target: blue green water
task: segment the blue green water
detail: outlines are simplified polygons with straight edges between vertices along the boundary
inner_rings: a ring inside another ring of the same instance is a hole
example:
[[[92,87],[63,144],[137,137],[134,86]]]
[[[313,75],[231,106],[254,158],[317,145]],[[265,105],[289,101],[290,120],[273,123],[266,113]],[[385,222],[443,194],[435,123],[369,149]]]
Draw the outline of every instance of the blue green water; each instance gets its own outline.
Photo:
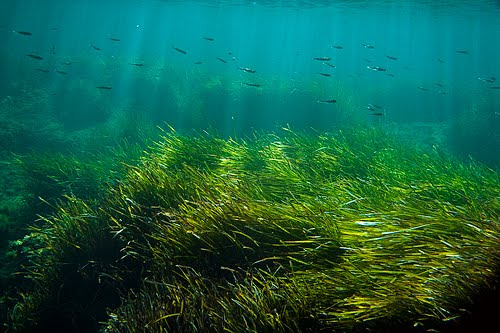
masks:
[[[74,196],[105,207],[100,197],[109,196],[126,175],[125,165],[135,165],[157,136],[156,127],[170,125],[182,134],[208,130],[224,137],[246,138],[253,133],[275,131],[282,127],[319,133],[354,128],[360,136],[345,135],[368,152],[373,145],[381,144],[366,133],[394,132],[425,150],[408,149],[410,155],[433,150],[467,161],[455,170],[461,177],[447,177],[454,169],[447,165],[424,170],[436,184],[404,174],[415,165],[384,173],[399,164],[392,148],[373,147],[379,159],[365,163],[368,154],[351,154],[353,166],[375,164],[373,170],[380,171],[381,193],[391,192],[384,180],[397,179],[387,203],[392,205],[386,217],[413,203],[413,195],[432,204],[439,191],[445,216],[456,225],[457,215],[471,204],[466,226],[476,231],[475,222],[488,224],[485,230],[497,230],[488,225],[498,220],[496,193],[497,173],[470,162],[469,156],[497,171],[500,163],[500,1],[492,1],[283,1],[45,0],[0,0],[0,327],[17,310],[16,301],[34,287],[20,272],[40,246],[36,238],[22,238],[43,223],[38,217],[55,214],[59,206],[70,202]],[[66,283],[46,293],[58,295],[40,306],[64,319],[69,327],[97,326],[97,321],[105,320],[118,298],[92,294],[93,286]],[[344,183],[362,188],[377,179],[354,172],[352,166]],[[473,246],[459,234],[457,242],[463,249],[484,246],[484,263],[495,262],[495,252],[480,242]],[[365,197],[347,192],[341,207],[365,204]],[[353,223],[360,228],[373,228],[366,216],[360,208],[362,219]],[[81,291],[82,304],[72,299],[75,287]],[[410,186],[400,202],[389,199]],[[160,182],[154,181],[146,189],[155,195]],[[47,316],[41,326],[51,327],[58,322]],[[77,273],[95,267],[93,257]],[[489,311],[473,310],[487,319],[495,318]],[[458,269],[456,274],[467,277],[473,291],[477,283]],[[423,210],[414,221],[431,218]],[[469,186],[477,178],[490,185],[483,190],[480,182]],[[80,316],[70,312],[75,309],[89,309]],[[442,179],[431,171],[443,169]],[[432,257],[422,252],[423,263]],[[59,276],[75,281],[72,274]],[[125,203],[135,203],[129,197],[123,197]],[[372,126],[383,131],[364,131]],[[366,191],[377,200],[381,195]],[[447,268],[455,273],[455,262]],[[96,288],[101,291],[101,274]],[[65,293],[71,301],[64,303]]]
[[[254,129],[268,130],[288,124],[297,129],[310,128],[325,130],[350,124],[405,126],[410,130],[433,125],[441,132],[428,143],[448,145],[463,155],[472,155],[491,164],[498,164],[500,97],[500,55],[500,5],[498,1],[426,1],[108,1],[18,1],[4,0],[0,5],[0,98],[26,99],[26,92],[36,91],[37,106],[63,131],[71,132],[98,126],[121,114],[140,114],[153,123],[168,123],[178,129],[214,129],[226,136],[249,132]],[[332,58],[328,62],[312,58]],[[337,103],[322,103],[326,99]]]

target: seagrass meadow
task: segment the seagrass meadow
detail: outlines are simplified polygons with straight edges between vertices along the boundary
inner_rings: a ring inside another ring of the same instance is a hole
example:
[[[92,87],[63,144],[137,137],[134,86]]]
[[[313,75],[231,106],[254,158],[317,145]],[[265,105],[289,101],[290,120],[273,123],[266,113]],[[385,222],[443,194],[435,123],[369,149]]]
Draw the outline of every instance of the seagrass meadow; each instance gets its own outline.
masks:
[[[500,1],[491,0],[91,0],[0,0],[0,333],[205,333],[473,333],[498,331],[500,288],[500,72]]]
[[[438,149],[423,150],[379,129],[369,128],[326,132],[298,131],[286,127],[274,132],[257,132],[243,139],[225,139],[210,133],[183,135],[169,128],[137,158],[118,164],[124,170],[90,199],[68,194],[19,242],[14,252],[29,258],[22,264],[23,280],[9,312],[8,327],[11,331],[34,332],[323,332],[412,332],[465,331],[464,320],[481,295],[495,293],[500,260],[499,179],[497,172],[474,161],[459,161]]]

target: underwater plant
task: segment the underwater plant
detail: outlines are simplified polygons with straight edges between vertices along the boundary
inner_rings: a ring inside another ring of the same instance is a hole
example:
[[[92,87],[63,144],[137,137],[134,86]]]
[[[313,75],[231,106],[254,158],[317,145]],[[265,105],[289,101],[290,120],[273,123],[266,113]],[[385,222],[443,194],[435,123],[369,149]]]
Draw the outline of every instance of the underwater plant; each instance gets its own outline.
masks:
[[[1,239],[0,248],[0,261],[3,265],[3,269],[0,275],[0,294],[5,296],[4,300],[8,305],[18,289],[33,287],[32,280],[26,279],[15,272],[30,264],[32,258],[41,255],[38,250],[45,242],[43,237],[33,236],[28,233],[41,227],[44,223],[40,216],[47,216],[57,213],[58,207],[71,203],[75,196],[86,200],[86,204],[90,205],[102,199],[107,190],[115,185],[125,175],[126,169],[125,163],[132,165],[137,163],[144,144],[123,142],[115,147],[101,148],[101,152],[81,152],[77,154],[66,153],[32,152],[28,154],[11,157],[4,170],[8,170],[12,184],[3,183],[7,185],[0,195],[5,196],[4,205],[0,211],[0,217],[6,216],[0,220]],[[0,319],[4,320],[3,314]]]
[[[64,329],[108,332],[167,331],[193,332],[204,331],[262,332],[337,331],[341,332],[374,331],[421,331],[441,328],[460,317],[463,308],[467,309],[480,291],[495,286],[500,260],[499,223],[499,179],[496,172],[471,160],[467,165],[437,150],[425,151],[413,148],[379,129],[348,130],[331,133],[304,133],[285,128],[278,133],[257,133],[245,139],[224,139],[208,133],[186,136],[173,131],[166,132],[135,165],[126,165],[126,175],[94,200],[68,196],[52,215],[43,217],[44,224],[32,229],[33,248],[25,251],[31,257],[24,271],[33,286],[20,292],[19,302],[12,308],[10,327],[14,330],[51,331],[55,322]]]

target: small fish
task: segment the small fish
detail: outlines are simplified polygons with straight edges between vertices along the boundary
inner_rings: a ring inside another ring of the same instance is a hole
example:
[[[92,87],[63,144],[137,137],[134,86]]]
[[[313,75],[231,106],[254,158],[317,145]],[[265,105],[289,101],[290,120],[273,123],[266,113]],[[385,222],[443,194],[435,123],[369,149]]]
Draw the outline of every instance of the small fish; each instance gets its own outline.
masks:
[[[36,68],[35,70],[41,72],[45,73],[49,73],[51,71],[47,69]]]
[[[213,42],[214,40],[214,38],[208,37],[201,37],[204,39],[208,41],[209,41]]]
[[[76,63],[80,63],[80,61],[66,61],[61,64],[63,64],[68,66]]]
[[[396,57],[386,55],[387,58],[391,60],[394,60],[395,61],[399,59]]]
[[[252,83],[242,82],[242,84],[253,87],[261,87],[261,85],[259,84]]]
[[[51,54],[55,55],[56,53],[56,49],[55,45],[52,45],[51,52]]]
[[[108,37],[108,39],[115,42],[119,42],[120,40],[121,39],[110,37]]]
[[[329,61],[332,59],[329,57],[315,57],[312,59],[316,60],[321,61]]]
[[[43,57],[33,54],[27,54],[26,56],[30,57],[37,60],[43,60]]]
[[[386,73],[388,74],[384,74],[390,77],[395,77],[395,75],[391,73]]]
[[[368,59],[364,58],[363,59],[364,61],[368,63],[371,63],[372,61]]]
[[[367,68],[375,71],[386,71],[386,68],[381,67],[377,66],[367,66]]]
[[[362,44],[362,46],[368,49],[374,49],[375,47],[373,45],[367,44]]]
[[[368,110],[375,111],[375,109],[382,109],[382,106],[381,106],[374,104],[370,103],[370,105],[369,103],[367,107],[366,107]]]
[[[183,54],[187,54],[188,53],[184,50],[180,49],[176,47],[171,47],[178,52]]]
[[[353,222],[356,224],[362,226],[374,226],[378,225],[383,222],[367,221],[356,221],[358,222]]]
[[[17,31],[13,30],[13,32],[21,35],[27,36],[31,36],[32,34],[31,32],[25,31]]]
[[[106,90],[110,90],[113,88],[110,86],[96,86],[97,89]]]
[[[321,72],[317,73],[317,74],[327,77],[331,77],[331,74],[325,73],[319,73]]]
[[[385,114],[381,112],[375,112],[370,114],[373,116],[384,116]]]
[[[441,63],[445,63],[443,62],[445,61],[439,58],[436,60]]]
[[[55,70],[55,72],[63,75],[67,75],[68,73],[64,71],[59,70]]]
[[[343,49],[343,47],[339,45],[332,45],[332,48],[339,49]]]
[[[256,73],[256,71],[252,69],[248,68],[243,68],[239,67],[237,68],[245,72],[250,73]]]
[[[198,61],[193,63],[196,65],[199,65],[203,63],[202,61]]]
[[[92,44],[89,45],[95,50],[100,51],[101,49],[96,46]]]
[[[491,83],[495,82],[496,80],[496,78],[495,77],[491,77],[489,78],[477,78],[480,80],[484,82]]]
[[[138,67],[142,67],[145,65],[142,63],[130,63],[128,64],[134,66]]]
[[[441,88],[443,88],[443,84],[439,83],[434,83],[435,85]]]
[[[456,53],[465,54],[469,54],[469,51],[467,50],[456,50]]]
[[[330,63],[324,62],[323,64],[328,66],[332,68],[335,68],[337,66],[335,65]]]
[[[499,90],[500,88],[500,86],[491,86],[490,89]]]
[[[215,58],[224,63],[227,63],[227,61],[219,57],[217,57]]]
[[[316,101],[319,103],[329,104],[333,104],[337,102],[335,99],[332,99],[328,100],[320,100]]]
[[[417,88],[423,91],[429,91],[429,89],[421,86],[418,86]]]

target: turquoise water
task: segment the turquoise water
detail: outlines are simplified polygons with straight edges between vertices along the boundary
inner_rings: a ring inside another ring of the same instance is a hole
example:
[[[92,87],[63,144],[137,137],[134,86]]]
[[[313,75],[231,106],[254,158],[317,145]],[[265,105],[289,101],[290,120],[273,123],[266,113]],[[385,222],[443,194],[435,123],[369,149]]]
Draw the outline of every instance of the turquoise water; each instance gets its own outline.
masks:
[[[350,124],[398,125],[415,132],[425,126],[426,131],[436,133],[427,143],[448,146],[464,156],[471,155],[493,165],[497,165],[500,92],[500,55],[500,6],[498,1],[401,1],[108,1],[7,1],[0,3],[0,38],[2,42],[0,98],[27,99],[26,92],[37,91],[38,106],[61,130],[71,132],[98,126],[121,114],[137,114],[154,123],[166,122],[178,129],[214,129],[226,136],[247,133],[254,129],[271,129],[287,124],[297,129],[312,128],[323,130]],[[312,58],[331,58],[327,62]]]
[[[287,126],[294,130],[315,131],[315,136],[340,129],[360,129],[360,139],[351,136],[357,145],[366,138],[366,146],[378,144],[367,135],[372,127],[400,135],[422,149],[434,148],[466,162],[459,170],[480,170],[475,176],[491,171],[491,183],[497,180],[495,172],[470,162],[469,156],[496,171],[500,163],[500,1],[280,1],[38,0],[1,0],[0,8],[0,328],[13,311],[22,291],[34,287],[21,273],[40,246],[36,238],[22,238],[32,231],[29,227],[42,225],[39,214],[49,216],[75,196],[98,205],[125,176],[125,165],[135,165],[157,136],[156,127],[170,125],[182,134],[207,131],[223,137],[246,138],[253,133],[275,131]],[[491,216],[481,211],[479,223],[497,222],[495,195],[477,195],[477,202],[463,194],[471,189],[465,186],[452,194],[470,202],[474,209],[491,200]],[[92,306],[80,317],[97,327],[96,317],[107,321],[106,310],[117,306],[118,295],[103,295],[113,300],[96,306],[99,317],[94,316]],[[64,292],[73,293],[71,283],[57,288],[57,304]],[[450,178],[437,185],[458,186],[463,179]],[[390,154],[374,145],[374,150],[391,165]],[[77,327],[70,311],[65,312],[68,327]],[[490,312],[479,309],[471,311],[491,320]],[[496,293],[485,307],[492,310]],[[350,192],[345,205],[354,204]],[[43,318],[50,327],[56,320]],[[365,182],[359,174],[351,178]]]

